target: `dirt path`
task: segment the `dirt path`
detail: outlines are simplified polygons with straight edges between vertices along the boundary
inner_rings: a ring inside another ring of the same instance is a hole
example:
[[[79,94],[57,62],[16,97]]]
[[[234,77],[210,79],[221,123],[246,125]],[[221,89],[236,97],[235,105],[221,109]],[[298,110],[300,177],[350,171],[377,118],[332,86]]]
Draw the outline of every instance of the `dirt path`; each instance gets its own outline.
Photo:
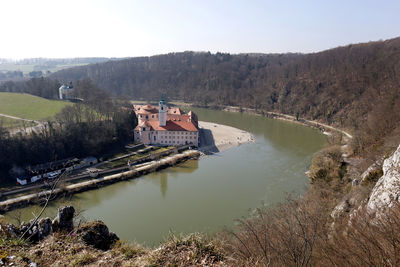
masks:
[[[24,127],[14,128],[9,130],[10,135],[14,135],[21,132],[22,133],[30,133],[33,131],[38,131],[45,127],[43,123],[39,121],[28,119],[18,117],[0,113],[0,116],[12,119],[30,122],[36,123],[36,125],[34,126],[23,128]]]
[[[307,122],[304,124],[310,124],[318,126],[328,130],[335,131],[340,133],[351,139],[353,138],[353,136],[347,132],[338,128],[322,123],[315,121],[303,119],[300,119],[298,122],[295,117],[290,115],[279,113],[272,112],[268,112],[269,114],[274,115],[278,115],[279,117],[288,118],[288,120],[301,123]]]
[[[296,120],[296,117],[291,115],[275,112],[267,112],[265,113],[274,118],[293,122],[303,124],[307,126],[311,126],[324,129],[327,131],[334,131],[342,134],[346,136],[347,138],[352,139],[353,137],[352,135],[345,131],[341,129],[322,123],[315,121],[305,119],[301,118],[298,120]],[[224,111],[237,112],[244,112],[259,115],[261,115],[261,113],[254,109],[248,108],[241,108],[233,106],[227,106],[223,108]]]
[[[0,116],[9,118],[13,119],[26,121],[31,122],[38,122],[33,120],[27,119],[22,118],[9,115],[0,113]]]

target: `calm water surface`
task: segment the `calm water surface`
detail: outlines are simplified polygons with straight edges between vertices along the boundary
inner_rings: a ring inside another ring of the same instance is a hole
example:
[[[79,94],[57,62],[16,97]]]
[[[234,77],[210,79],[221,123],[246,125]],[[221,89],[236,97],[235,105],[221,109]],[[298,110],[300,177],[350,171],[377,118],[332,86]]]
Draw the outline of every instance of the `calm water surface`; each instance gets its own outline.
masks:
[[[68,200],[58,200],[52,203],[47,211],[49,216],[54,216],[59,205],[73,204],[85,219],[101,219],[121,238],[150,245],[157,245],[171,231],[175,233],[200,232],[212,232],[220,230],[225,226],[234,226],[234,220],[247,214],[250,210],[263,204],[272,205],[283,200],[288,192],[298,194],[304,193],[309,184],[304,173],[309,167],[313,154],[322,148],[325,138],[319,131],[292,123],[265,118],[260,116],[201,109],[194,109],[200,120],[215,122],[239,128],[251,132],[255,137],[255,142],[237,147],[197,160],[191,160],[177,166],[133,180],[110,185],[97,190],[81,193],[73,196]],[[6,218],[19,217],[25,220],[32,218],[32,213],[37,212],[40,207],[30,207],[7,213]]]

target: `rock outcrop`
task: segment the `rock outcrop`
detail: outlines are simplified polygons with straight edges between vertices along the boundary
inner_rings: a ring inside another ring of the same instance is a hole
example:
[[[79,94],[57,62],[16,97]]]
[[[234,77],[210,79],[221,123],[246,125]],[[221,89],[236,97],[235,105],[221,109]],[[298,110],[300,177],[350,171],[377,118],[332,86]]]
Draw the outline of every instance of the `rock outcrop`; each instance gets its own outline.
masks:
[[[394,203],[399,201],[400,193],[400,144],[396,151],[388,158],[384,160],[383,167],[383,175],[378,181],[373,189],[368,202],[367,207],[368,211],[373,212],[378,216],[384,212],[385,208],[392,207]]]
[[[86,223],[79,228],[77,232],[81,237],[85,244],[93,247],[98,249],[107,250],[119,239],[115,233],[110,233],[108,227],[101,221],[94,221]]]
[[[58,208],[58,211],[57,216],[53,221],[53,227],[54,231],[61,230],[67,231],[71,231],[73,228],[73,221],[75,210],[73,206],[64,206],[60,208]]]

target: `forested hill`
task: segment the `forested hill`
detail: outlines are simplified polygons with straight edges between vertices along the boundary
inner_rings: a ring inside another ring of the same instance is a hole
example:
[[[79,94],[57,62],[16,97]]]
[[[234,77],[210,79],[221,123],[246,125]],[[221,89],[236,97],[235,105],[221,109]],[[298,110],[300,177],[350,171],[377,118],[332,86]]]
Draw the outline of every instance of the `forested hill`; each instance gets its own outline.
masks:
[[[88,77],[98,85],[116,96],[126,96],[136,99],[157,100],[163,93],[170,99],[176,99],[204,105],[235,105],[269,111],[273,110],[291,114],[298,114],[302,117],[322,120],[345,127],[366,132],[374,131],[373,135],[382,135],[398,123],[400,114],[400,38],[390,40],[351,45],[311,54],[242,54],[236,55],[187,52],[147,57],[134,58],[66,69],[55,73],[51,77],[64,81],[76,80]]]
[[[291,61],[300,56],[295,54],[269,55],[233,55],[219,53],[215,54],[200,52],[185,52],[147,57],[134,58],[118,61],[72,68],[55,73],[51,77],[61,80],[77,80],[88,77],[116,96],[124,95],[142,99],[159,99],[161,93],[166,95],[171,99],[178,99],[206,104],[241,104],[250,102],[249,93],[254,89],[264,91],[263,84],[257,83],[265,79],[267,75],[272,75],[283,66],[287,65]]]

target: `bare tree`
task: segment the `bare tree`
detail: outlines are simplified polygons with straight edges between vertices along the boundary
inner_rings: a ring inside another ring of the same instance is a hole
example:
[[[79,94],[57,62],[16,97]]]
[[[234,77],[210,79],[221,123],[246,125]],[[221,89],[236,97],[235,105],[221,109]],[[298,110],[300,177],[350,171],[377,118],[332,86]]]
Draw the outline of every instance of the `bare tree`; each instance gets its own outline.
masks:
[[[321,244],[325,242],[327,238],[326,226],[329,207],[329,202],[327,198],[320,198],[310,194],[298,200],[289,197],[285,203],[273,208],[260,208],[249,218],[239,220],[238,230],[229,230],[227,250],[234,255],[242,265],[257,264],[277,266],[308,266],[314,264],[319,261],[319,257],[315,249]]]

